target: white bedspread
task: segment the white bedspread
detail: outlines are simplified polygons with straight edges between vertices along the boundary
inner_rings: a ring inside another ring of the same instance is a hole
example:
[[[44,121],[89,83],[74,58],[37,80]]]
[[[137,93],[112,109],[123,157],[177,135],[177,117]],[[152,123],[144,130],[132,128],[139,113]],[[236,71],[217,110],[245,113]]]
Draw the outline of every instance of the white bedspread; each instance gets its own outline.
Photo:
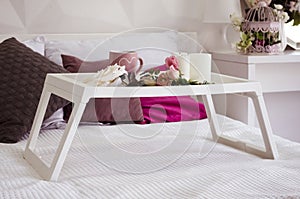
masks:
[[[300,198],[300,144],[283,139],[279,137],[275,137],[280,156],[279,160],[268,160],[219,144],[214,144],[209,137],[207,119],[197,122],[169,123],[162,126],[156,125],[137,127],[139,131],[133,130],[131,126],[126,125],[97,127],[98,126],[80,126],[79,131],[75,137],[60,175],[58,182],[50,182],[41,180],[35,172],[22,156],[26,141],[11,145],[0,144],[0,198],[54,198],[58,199],[75,198],[206,198]],[[227,130],[226,134],[248,140],[258,145],[262,142],[255,129],[231,120],[226,120],[222,128]],[[47,162],[54,152],[57,141],[61,134],[62,130],[48,130],[40,135],[37,151]],[[193,133],[198,127],[197,134]],[[125,133],[131,131],[130,135]]]

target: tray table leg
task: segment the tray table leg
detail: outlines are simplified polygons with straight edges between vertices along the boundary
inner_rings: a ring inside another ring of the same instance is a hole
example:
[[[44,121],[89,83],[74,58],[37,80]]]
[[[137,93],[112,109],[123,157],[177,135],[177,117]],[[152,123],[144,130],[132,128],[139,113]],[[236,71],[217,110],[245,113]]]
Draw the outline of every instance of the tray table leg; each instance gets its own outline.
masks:
[[[245,93],[245,95],[251,98],[253,102],[257,117],[263,138],[264,143],[265,147],[265,151],[267,156],[272,159],[276,159],[278,158],[278,154],[277,147],[274,141],[273,140],[273,134],[271,126],[269,120],[268,115],[265,104],[262,94],[258,94],[254,92],[249,92],[251,93]]]
[[[85,109],[86,104],[84,103],[75,103],[73,109],[72,113],[70,117],[67,125],[58,147],[57,151],[51,164],[48,177],[46,180],[56,181],[57,180],[64,162],[71,145],[78,126],[82,115]]]
[[[79,102],[75,102],[74,105],[73,110],[70,117],[67,125],[65,129],[54,157],[49,168],[35,152],[34,154],[34,148],[35,150],[37,140],[46,110],[51,94],[46,84],[45,84],[34,120],[32,128],[29,139],[25,148],[24,157],[31,165],[43,179],[48,180],[55,181],[57,180],[64,162],[67,154],[71,145],[79,123],[82,115],[86,106],[86,103]]]
[[[278,153],[276,145],[273,140],[272,135],[272,131],[267,112],[262,94],[253,91],[253,92],[242,93],[244,95],[251,98],[253,102],[258,119],[264,143],[265,150],[253,145],[245,143],[234,138],[222,135],[219,127],[219,123],[217,119],[217,115],[214,106],[211,94],[207,94],[203,96],[203,101],[205,106],[212,135],[213,139],[218,142],[232,147],[241,150],[251,153],[264,158],[274,159],[278,159]]]
[[[43,120],[44,116],[46,112],[47,106],[48,105],[51,94],[51,91],[50,93],[46,84],[45,84],[42,92],[38,106],[35,117],[33,122],[32,127],[28,141],[26,146],[25,151],[31,149],[29,150],[33,150],[35,148],[37,140],[40,130]]]
[[[203,100],[206,110],[206,111],[208,118],[209,123],[212,135],[214,141],[218,141],[217,140],[220,135],[220,130],[218,121],[217,116],[214,105],[211,94],[208,94],[203,96]]]

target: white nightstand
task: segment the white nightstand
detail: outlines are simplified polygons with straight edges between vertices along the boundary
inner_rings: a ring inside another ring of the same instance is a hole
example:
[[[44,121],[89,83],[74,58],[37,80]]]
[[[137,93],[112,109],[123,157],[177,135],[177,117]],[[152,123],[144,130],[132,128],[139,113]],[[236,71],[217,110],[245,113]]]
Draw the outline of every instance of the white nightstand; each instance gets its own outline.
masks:
[[[279,55],[243,55],[232,52],[217,52],[213,53],[213,72],[219,72],[223,74],[244,78],[249,80],[253,80],[261,82],[267,109],[269,114],[271,125],[274,131],[274,133],[289,139],[300,142],[300,76],[300,51],[287,51]],[[226,111],[227,115],[233,118],[238,119],[251,125],[255,125],[256,123],[255,115],[250,100],[234,96],[226,96],[226,103],[227,104]],[[218,104],[224,105],[224,96],[223,101]]]

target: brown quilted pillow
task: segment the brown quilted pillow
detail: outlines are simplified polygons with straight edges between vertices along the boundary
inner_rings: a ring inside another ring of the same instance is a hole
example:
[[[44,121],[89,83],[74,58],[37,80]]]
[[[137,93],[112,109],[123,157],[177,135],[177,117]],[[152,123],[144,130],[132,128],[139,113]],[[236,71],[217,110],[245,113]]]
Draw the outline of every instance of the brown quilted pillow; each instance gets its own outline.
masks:
[[[98,121],[106,123],[125,122],[133,122],[141,121],[144,119],[141,105],[140,98],[99,98],[95,99],[90,99],[83,114],[81,121],[84,122],[98,122]],[[95,72],[105,68],[109,65],[107,60],[98,61],[90,62],[84,61],[76,57],[68,55],[61,55],[62,59],[63,65],[67,70],[74,73]],[[64,107],[64,119],[68,120],[72,108],[71,104]]]
[[[15,38],[10,38],[0,43],[0,113],[0,142],[5,143],[14,143],[20,140],[30,131],[42,91],[45,78],[47,73],[57,73],[68,72],[63,68],[50,61],[46,58],[32,50],[16,40]],[[46,118],[52,115],[55,111],[68,103],[69,102],[56,96],[51,96],[45,116]]]

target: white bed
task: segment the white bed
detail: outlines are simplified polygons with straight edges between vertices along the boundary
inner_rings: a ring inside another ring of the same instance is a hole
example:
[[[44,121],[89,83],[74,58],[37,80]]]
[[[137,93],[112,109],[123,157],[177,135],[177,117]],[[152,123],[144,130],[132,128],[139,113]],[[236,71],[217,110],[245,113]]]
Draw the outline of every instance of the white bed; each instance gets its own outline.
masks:
[[[216,144],[210,137],[208,120],[172,123],[155,124],[140,126],[126,124],[110,126],[80,125],[57,182],[42,181],[39,176],[23,157],[24,150],[26,145],[26,139],[15,144],[0,144],[0,198],[121,198],[300,198],[300,144],[275,136],[275,141],[278,149],[279,159],[275,160],[264,159],[232,148],[221,144]],[[257,145],[263,145],[259,130],[234,120],[219,116],[223,133]],[[40,134],[36,151],[42,157],[45,162],[50,162],[63,132],[60,128],[53,130],[45,130]],[[54,35],[45,35],[49,38],[62,40],[78,38],[78,36]],[[172,49],[172,43],[169,50],[185,50],[189,45],[184,45],[179,49]],[[23,35],[19,38],[29,39],[33,36]],[[136,134],[130,136],[126,133],[128,129]],[[99,35],[89,35],[88,38],[98,38]],[[170,37],[164,39],[168,45]],[[176,139],[177,145],[170,144]],[[1,41],[8,36],[0,36]],[[142,130],[136,131],[131,128],[138,128]],[[41,41],[36,41],[37,47]],[[86,38],[87,34],[79,37]],[[138,136],[143,130],[143,135]],[[88,55],[82,55],[84,59]]]
[[[58,182],[43,181],[31,167],[22,157],[26,141],[11,145],[1,144],[0,185],[0,198],[146,198],[300,198],[300,144],[292,142],[276,136],[275,140],[278,148],[280,158],[276,160],[266,160],[221,144],[214,144],[209,137],[207,119],[196,122],[169,123],[163,125],[165,130],[154,139],[142,140],[132,139],[122,133],[121,129],[110,126],[101,127],[100,133],[98,126],[80,126],[66,160]],[[259,144],[261,140],[260,136],[251,134],[257,130],[236,121],[226,119],[222,124],[226,134],[243,139],[250,140],[255,144]],[[56,150],[57,142],[63,130],[49,130],[40,135],[39,144],[37,149],[46,162]],[[190,131],[180,132],[181,144],[177,147],[169,147],[166,143],[175,138],[174,131],[182,125],[192,127]],[[87,141],[81,139],[87,133],[87,138],[96,138],[98,144],[102,138],[102,144],[96,146],[86,145]],[[136,154],[122,159],[119,149],[134,153]],[[159,148],[162,144],[167,146],[168,150],[156,152],[152,150]],[[160,124],[148,125],[148,128],[157,128]],[[195,124],[199,127],[199,131],[194,135]],[[188,150],[184,151],[190,143]]]

